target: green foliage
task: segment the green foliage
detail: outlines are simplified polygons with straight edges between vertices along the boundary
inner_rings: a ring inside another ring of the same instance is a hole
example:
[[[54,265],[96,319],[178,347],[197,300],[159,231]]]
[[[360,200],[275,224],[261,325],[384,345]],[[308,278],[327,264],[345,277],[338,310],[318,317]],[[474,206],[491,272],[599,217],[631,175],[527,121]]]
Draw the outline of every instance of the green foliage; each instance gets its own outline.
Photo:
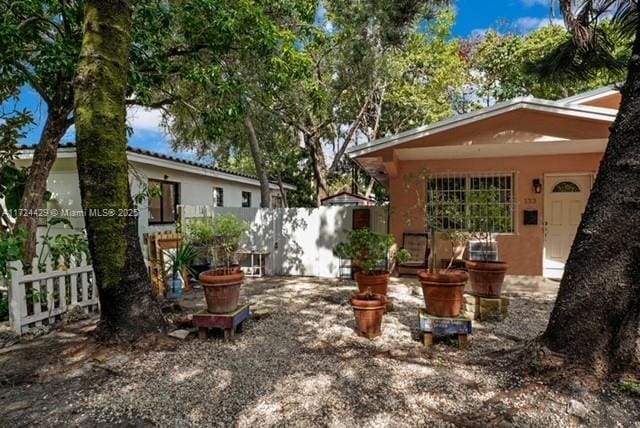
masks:
[[[0,232],[2,234],[2,238],[0,241],[0,279],[7,278],[10,274],[10,270],[8,264],[10,262],[20,260],[21,256],[21,248],[27,236],[26,230],[22,229],[17,229],[10,232]]]
[[[368,229],[356,229],[349,232],[347,241],[339,244],[335,247],[334,252],[338,257],[353,259],[353,263],[361,267],[363,273],[368,274],[372,274],[385,265],[390,248],[395,242],[393,235],[380,234],[373,232]],[[407,261],[411,256],[406,250],[401,250],[396,253],[396,260],[401,261]]]
[[[196,259],[202,255],[202,251],[188,244],[182,244],[174,251],[168,251],[166,254],[170,262],[170,268],[168,273],[171,278],[176,278],[185,270],[191,270],[191,266]]]
[[[42,242],[41,250],[38,259],[38,265],[42,268],[46,260],[50,258],[54,266],[66,269],[73,267],[69,264],[72,256],[79,262],[84,254],[89,259],[90,255],[87,239],[81,234],[59,234],[51,237],[52,228],[58,225],[62,225],[71,229],[73,228],[69,220],[62,218],[52,218],[48,220],[48,226],[45,235],[41,236]]]
[[[33,122],[31,115],[26,109],[21,111],[0,112],[0,170],[6,165],[11,164],[16,157],[18,150],[17,145],[18,141],[26,136],[25,127]],[[5,183],[1,179],[0,183]]]
[[[224,267],[228,270],[232,265],[235,252],[239,249],[242,236],[249,229],[249,225],[232,214],[218,215],[213,220],[212,226],[213,230],[213,242],[212,242],[215,258],[215,265]]]
[[[525,36],[511,33],[501,34],[495,31],[489,31],[481,38],[467,40],[463,49],[472,69],[477,72],[475,82],[478,86],[478,95],[484,99],[486,104],[507,100],[520,96],[532,95],[539,98],[550,99],[562,98],[624,80],[624,72],[602,68],[584,76],[557,74],[541,77],[539,65],[570,41],[570,35],[562,26],[546,26]],[[630,52],[630,41],[620,36],[608,20],[599,26],[609,37],[616,40],[614,56],[621,59],[627,58]]]
[[[197,218],[188,220],[184,231],[186,240],[189,244],[196,246],[209,246],[213,244],[214,236],[214,226],[213,219],[209,217],[205,217],[203,218]]]

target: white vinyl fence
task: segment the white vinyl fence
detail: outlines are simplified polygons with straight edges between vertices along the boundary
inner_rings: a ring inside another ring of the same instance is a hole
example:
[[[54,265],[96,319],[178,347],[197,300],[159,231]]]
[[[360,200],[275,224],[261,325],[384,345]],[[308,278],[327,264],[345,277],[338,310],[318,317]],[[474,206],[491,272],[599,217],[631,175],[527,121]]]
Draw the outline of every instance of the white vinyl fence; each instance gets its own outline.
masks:
[[[68,268],[59,263],[54,269],[50,261],[46,263],[44,271],[24,274],[22,263],[18,261],[10,262],[11,276],[9,287],[9,313],[11,329],[18,334],[23,334],[29,327],[40,326],[44,323],[51,325],[72,306],[77,305],[88,311],[98,310],[98,294],[94,279],[93,267],[87,264],[86,256],[78,261],[72,258],[67,264]],[[36,258],[31,266],[39,265]]]
[[[267,273],[274,275],[284,275],[330,277],[341,276],[340,261],[333,253],[334,247],[345,239],[352,226],[353,210],[369,210],[369,228],[375,232],[387,234],[388,210],[387,206],[364,207],[338,206],[314,208],[243,208],[200,206],[181,206],[180,211],[181,224],[186,225],[191,219],[201,217],[212,217],[223,214],[232,214],[250,224],[250,229],[242,246],[248,250],[268,252],[267,261]]]

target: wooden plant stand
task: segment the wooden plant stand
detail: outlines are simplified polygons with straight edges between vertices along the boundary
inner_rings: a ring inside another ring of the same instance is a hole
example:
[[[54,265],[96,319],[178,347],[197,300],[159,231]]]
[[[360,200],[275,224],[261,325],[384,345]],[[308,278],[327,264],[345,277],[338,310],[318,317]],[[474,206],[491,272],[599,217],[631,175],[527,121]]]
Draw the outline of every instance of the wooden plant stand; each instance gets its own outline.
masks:
[[[214,314],[210,313],[205,309],[193,315],[192,321],[194,326],[198,328],[198,338],[204,340],[208,339],[208,331],[212,328],[222,329],[224,332],[224,340],[227,341],[235,336],[236,330],[241,331],[243,321],[249,317],[251,313],[249,304],[238,306],[235,311],[223,314]]]
[[[495,320],[500,321],[508,316],[509,299],[507,297],[491,298],[480,297],[469,293],[465,293],[463,303],[463,308],[466,317],[472,320],[482,321]]]
[[[420,329],[423,334],[423,341],[426,351],[434,344],[434,338],[453,336],[457,337],[460,349],[466,349],[468,345],[468,335],[472,333],[472,321],[464,316],[454,318],[436,317],[428,314],[424,308],[419,308],[419,315]]]

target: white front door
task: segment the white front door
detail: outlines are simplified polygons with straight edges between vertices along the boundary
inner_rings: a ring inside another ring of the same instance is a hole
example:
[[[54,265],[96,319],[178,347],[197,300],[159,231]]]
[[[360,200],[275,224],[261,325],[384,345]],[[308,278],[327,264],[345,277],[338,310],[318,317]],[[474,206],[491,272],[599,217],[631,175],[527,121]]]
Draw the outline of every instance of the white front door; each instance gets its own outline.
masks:
[[[593,176],[589,173],[577,175],[545,175],[544,182],[544,277],[559,279],[563,276],[564,267],[589,196]]]

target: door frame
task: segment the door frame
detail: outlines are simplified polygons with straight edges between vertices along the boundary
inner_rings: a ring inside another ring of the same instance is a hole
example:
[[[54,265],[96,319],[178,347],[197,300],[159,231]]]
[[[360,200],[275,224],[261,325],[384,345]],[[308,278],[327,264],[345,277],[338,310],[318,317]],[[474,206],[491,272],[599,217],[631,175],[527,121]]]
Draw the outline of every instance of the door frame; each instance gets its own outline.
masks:
[[[548,189],[547,184],[547,177],[580,177],[589,176],[589,193],[587,196],[587,205],[595,179],[596,172],[590,171],[584,172],[565,172],[543,173],[543,214],[542,218],[543,224],[542,258],[543,276],[553,279],[560,279],[554,276],[551,276],[546,263],[546,241],[545,232],[548,209],[548,197],[550,194],[552,189]]]

